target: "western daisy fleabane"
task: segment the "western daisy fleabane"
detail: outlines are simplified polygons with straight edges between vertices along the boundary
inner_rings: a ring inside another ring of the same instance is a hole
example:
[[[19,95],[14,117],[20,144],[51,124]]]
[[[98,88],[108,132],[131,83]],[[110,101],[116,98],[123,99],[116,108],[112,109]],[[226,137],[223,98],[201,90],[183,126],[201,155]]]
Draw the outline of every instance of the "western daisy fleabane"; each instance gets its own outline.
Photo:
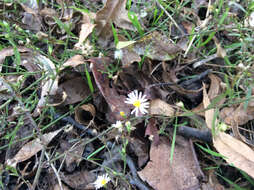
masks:
[[[123,129],[123,126],[121,121],[116,121],[116,123],[111,125],[113,126],[113,127],[117,129],[119,129],[117,130],[121,133]]]
[[[96,190],[102,187],[103,187],[111,180],[109,176],[107,175],[109,174],[105,174],[101,176],[98,176],[95,182],[93,183],[96,189]]]
[[[123,55],[123,51],[121,49],[119,50],[115,50],[114,54],[114,58],[116,59],[120,59],[118,60],[122,59]]]
[[[127,98],[126,99],[125,103],[130,104],[131,104],[135,107],[131,112],[131,114],[135,113],[136,118],[139,114],[140,111],[142,115],[143,114],[144,114],[148,113],[149,103],[147,99],[146,100],[146,95],[143,95],[142,97],[142,92],[139,93],[137,90],[135,90],[130,93],[129,93]]]

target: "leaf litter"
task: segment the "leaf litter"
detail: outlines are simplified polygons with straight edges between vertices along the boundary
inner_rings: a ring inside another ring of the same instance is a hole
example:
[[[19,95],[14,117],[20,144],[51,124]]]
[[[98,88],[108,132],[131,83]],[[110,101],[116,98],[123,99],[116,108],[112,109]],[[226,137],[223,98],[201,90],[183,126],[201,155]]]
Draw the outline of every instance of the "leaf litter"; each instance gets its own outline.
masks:
[[[238,57],[229,56],[231,51],[237,54],[239,41],[246,44],[241,44],[241,51],[245,50],[254,53],[247,42],[252,36],[246,37],[244,42],[234,32],[240,29],[226,30],[232,26],[229,19],[247,19],[250,25],[251,20],[241,16],[247,6],[249,12],[254,9],[242,2],[233,4],[220,4],[216,1],[191,1],[180,6],[160,1],[113,0],[97,1],[70,1],[42,2],[31,0],[24,2],[0,3],[4,15],[1,23],[0,78],[0,126],[1,184],[2,189],[95,189],[95,180],[100,176],[108,176],[106,189],[173,189],[196,189],[235,186],[250,187],[249,176],[253,177],[253,102],[253,66],[251,61],[246,63],[239,60],[245,53]],[[243,175],[238,172],[237,177],[227,176],[233,166],[248,174]],[[232,183],[227,184],[218,177],[217,173],[225,170],[225,175]],[[141,112],[136,117],[133,113],[134,109]],[[210,180],[211,176],[217,179]],[[211,24],[218,26],[219,30]]]

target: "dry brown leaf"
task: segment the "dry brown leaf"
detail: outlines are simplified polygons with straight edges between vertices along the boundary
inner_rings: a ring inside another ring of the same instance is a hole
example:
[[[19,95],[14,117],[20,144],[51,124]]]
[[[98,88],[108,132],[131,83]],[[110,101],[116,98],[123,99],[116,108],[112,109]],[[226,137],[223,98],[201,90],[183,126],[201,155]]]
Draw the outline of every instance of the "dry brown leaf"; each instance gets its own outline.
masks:
[[[190,145],[187,140],[178,136],[177,139],[181,140],[181,145],[176,145],[174,153],[173,163],[170,163],[170,145],[169,140],[165,138],[161,138],[160,141],[161,143],[157,146],[152,144],[150,152],[150,160],[144,169],[138,173],[142,180],[146,181],[152,187],[157,190],[171,190],[194,189],[199,189],[199,180],[200,174],[196,166],[195,162],[193,158],[193,154],[191,151]]]
[[[148,112],[152,115],[162,115],[170,117],[174,116],[175,111],[174,108],[167,103],[160,99],[155,99],[150,102],[150,112]]]
[[[230,164],[232,164],[240,169],[244,171],[251,176],[254,177],[254,154],[253,150],[244,143],[241,141],[223,132],[217,131],[216,131],[215,135],[213,138],[213,142],[214,146],[220,154],[221,154],[226,157],[224,159]],[[213,126],[214,114],[214,109],[209,109],[205,111],[205,117],[207,126],[208,126],[211,130]],[[203,90],[203,103],[205,108],[207,108],[210,103],[210,101],[205,89],[204,87]],[[216,125],[216,120],[215,122],[215,127]]]
[[[47,145],[62,129],[60,129],[53,132],[51,132],[47,134],[42,135],[43,142],[40,138],[38,138],[33,140],[24,145],[13,158],[6,161],[6,164],[11,166],[14,167],[20,162],[22,162],[30,158],[43,149],[44,146],[48,146]]]
[[[91,17],[95,17],[93,15],[86,13],[81,13],[83,14],[83,18],[82,20],[83,22],[81,26],[81,30],[79,35],[79,39],[78,44],[77,42],[74,46],[78,48],[82,46],[83,42],[85,42],[85,41],[89,35],[93,30],[96,25],[92,23],[91,18]]]
[[[138,168],[142,168],[146,164],[149,159],[149,148],[148,142],[143,139],[141,139],[134,137],[130,137],[132,138],[128,138],[129,144],[128,144],[130,151],[133,151],[137,157],[138,161],[137,160],[138,165]]]
[[[220,115],[224,122],[229,125],[233,126],[234,125],[243,125],[247,123],[249,121],[254,119],[254,101],[252,100],[250,100],[246,109],[244,105],[245,103],[243,99],[243,103],[240,104],[237,108],[233,107],[226,107],[222,109]]]
[[[123,53],[123,56],[121,60],[123,67],[127,67],[133,63],[136,62],[140,62],[141,60],[141,58],[135,51],[128,48],[124,48],[122,49]]]
[[[214,109],[207,109],[205,112],[205,120],[208,128],[211,129],[213,128],[213,123],[216,124],[217,122],[216,118],[214,121],[214,113],[215,113]],[[210,104],[210,100],[206,91],[205,86],[203,86],[203,103],[205,110]]]
[[[219,153],[226,157],[225,159],[229,164],[233,164],[236,167],[244,171],[249,175],[254,178],[254,154],[253,150],[244,143],[241,141],[223,132],[219,132],[218,136],[215,137],[213,141],[215,147]]]
[[[5,48],[0,51],[0,71],[1,73],[3,63],[6,57],[14,55],[14,51],[15,52],[13,48],[14,47],[7,47],[9,48]],[[24,47],[21,46],[17,48],[20,53],[29,52],[31,52],[31,49]]]
[[[36,0],[29,0],[23,3],[20,3],[20,4],[25,11],[24,16],[22,20],[22,21],[26,26],[27,24],[27,28],[34,31],[40,31],[41,27],[42,24],[41,19],[38,13],[39,7],[39,6]]]
[[[89,88],[84,78],[84,77],[79,76],[77,77],[71,78],[68,80],[64,82],[59,85],[59,89],[66,93],[67,97],[63,104],[64,105],[66,105],[76,103],[81,101],[89,96],[90,92]]]
[[[181,51],[180,47],[169,40],[168,37],[161,35],[159,32],[155,31],[145,36],[138,41],[130,45],[123,49],[128,49],[128,51],[132,51],[139,55],[144,55],[154,60],[166,61],[171,60],[175,57],[177,53]]]
[[[135,28],[130,20],[129,21],[128,15],[128,11],[125,9],[126,5],[126,0],[107,0],[107,1],[104,7],[96,13],[96,17],[95,21],[96,27],[96,31],[99,36],[106,36],[103,34],[105,34],[112,31],[111,27],[111,23],[113,23],[117,26],[124,29],[133,30],[135,31]]]
[[[94,173],[87,171],[78,171],[72,174],[66,175],[65,174],[61,172],[60,175],[62,180],[69,186],[74,189],[80,190],[89,189],[89,184],[93,182],[94,181],[96,177]],[[92,189],[94,189],[94,186],[92,186]],[[91,189],[91,186],[90,187]]]
[[[209,100],[212,100],[222,93],[223,90],[221,86],[221,79],[215,75],[214,74],[210,74],[209,77],[211,81],[210,86],[208,93]],[[191,110],[194,112],[202,116],[205,116],[205,112],[202,110],[204,110],[204,106],[203,101],[202,103],[198,105],[198,106]],[[222,103],[226,100],[224,99],[222,99],[218,104],[224,104]]]
[[[112,113],[111,112],[112,115],[110,119],[113,121],[116,120],[122,120],[123,118],[120,114],[120,112],[124,112],[127,117],[130,113],[131,108],[127,105],[124,102],[126,98],[125,96],[119,94],[114,87],[110,87],[110,82],[108,77],[104,72],[103,74],[104,70],[106,73],[106,68],[105,70],[106,65],[110,63],[112,61],[108,58],[104,57],[100,58],[92,58],[88,60],[91,62],[90,68],[91,67],[92,72],[98,88],[108,104]]]
[[[85,63],[84,57],[81,55],[74,55],[74,56],[70,58],[64,63],[62,68],[60,69],[64,69],[64,67],[69,67],[67,66],[75,67],[77,66]]]

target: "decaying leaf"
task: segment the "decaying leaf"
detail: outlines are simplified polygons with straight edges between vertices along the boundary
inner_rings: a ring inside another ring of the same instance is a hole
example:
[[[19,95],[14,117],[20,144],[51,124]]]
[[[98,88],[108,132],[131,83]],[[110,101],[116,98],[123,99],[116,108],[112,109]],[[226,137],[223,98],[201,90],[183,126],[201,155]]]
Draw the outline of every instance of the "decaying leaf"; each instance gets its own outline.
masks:
[[[90,92],[89,88],[86,81],[85,81],[84,77],[78,76],[71,78],[68,80],[64,82],[59,85],[59,89],[61,89],[66,93],[67,97],[65,101],[64,100],[63,105],[66,105],[76,103],[81,101],[89,96]]]
[[[215,147],[219,153],[226,157],[225,159],[229,164],[233,164],[236,167],[244,171],[249,175],[254,178],[254,152],[251,148],[241,141],[223,132],[219,132],[219,133],[214,139],[213,143]]]
[[[104,39],[109,39],[112,35],[111,23],[113,23],[117,26],[121,28],[131,30],[135,30],[135,28],[131,22],[128,17],[128,12],[125,8],[126,4],[126,0],[107,0],[107,1],[104,7],[96,13],[96,17],[95,22],[96,26],[95,28],[98,36],[100,36]]]
[[[87,13],[82,13],[83,15],[82,23],[80,32],[79,36],[79,40],[78,43],[75,44],[75,47],[80,48],[83,44],[89,35],[93,30],[96,25],[92,23],[91,18],[92,17],[96,17],[92,15]]]
[[[138,158],[138,167],[141,168],[146,164],[149,159],[149,154],[148,143],[147,143],[143,140],[136,138],[129,138],[128,141],[129,139],[129,143],[128,145],[130,150],[133,151]]]
[[[63,68],[65,67],[72,66],[70,67],[75,67],[77,66],[85,63],[84,57],[81,55],[75,55],[69,59],[63,64]]]
[[[159,135],[158,130],[156,124],[157,124],[156,120],[157,121],[155,118],[151,118],[150,120],[149,118],[149,122],[146,128],[145,135],[145,136],[149,136],[149,138],[153,141],[154,145],[158,145],[159,143]]]
[[[11,56],[13,56],[15,52],[14,48],[12,47],[7,47],[9,48],[5,48],[0,51],[0,72],[2,69],[3,63],[6,57]],[[17,48],[18,52],[22,53],[27,52],[31,52],[31,49],[21,46]]]
[[[170,117],[174,116],[175,111],[174,108],[167,103],[159,99],[155,99],[150,102],[150,114],[153,115],[162,115]]]
[[[216,130],[215,134],[213,138],[213,144],[217,151],[225,157],[224,159],[230,164],[232,164],[240,169],[244,171],[251,176],[254,177],[254,154],[253,150],[244,143],[241,141],[223,132]],[[207,109],[205,112],[205,117],[207,126],[211,129],[213,128],[213,122],[216,126],[217,121],[216,123],[215,113],[214,109]],[[203,103],[205,108],[207,108],[210,103],[210,101],[205,89],[205,87],[203,93],[204,91]]]
[[[170,164],[170,145],[169,140],[165,138],[161,138],[160,141],[161,142],[158,146],[152,145],[150,152],[150,160],[144,169],[138,173],[140,177],[156,190],[167,190],[198,189],[200,188],[199,179],[201,175],[198,170],[196,166],[190,146],[189,142],[182,138],[180,143],[175,147],[173,162]],[[176,139],[180,139],[180,135]]]
[[[226,107],[222,109],[220,115],[225,123],[232,126],[235,125],[243,125],[247,123],[249,121],[254,119],[254,101],[252,100],[251,99],[248,103],[248,105],[246,109],[244,105],[245,104],[244,100],[237,108],[233,107]]]
[[[29,0],[22,3],[20,3],[20,4],[25,11],[24,16],[22,20],[22,21],[28,28],[29,29],[35,31],[40,31],[41,27],[41,19],[39,15],[39,6],[37,1],[35,0]]]
[[[140,62],[141,60],[141,58],[135,51],[128,48],[124,48],[123,50],[122,48],[123,56],[121,60],[123,67],[127,67],[131,64],[135,62]]]
[[[6,164],[12,166],[12,167],[16,167],[17,164],[26,160],[30,158],[43,149],[44,146],[48,146],[47,145],[62,129],[60,129],[53,132],[51,132],[47,134],[42,135],[42,139],[38,138],[31,141],[24,145],[19,151],[13,158],[6,161]]]
[[[180,52],[181,48],[177,45],[170,41],[167,36],[162,36],[159,32],[155,31],[145,36],[136,42],[122,49],[127,50],[130,52],[134,52],[138,55],[140,55],[148,57],[154,60],[166,61],[171,60],[175,58],[176,54]]]
[[[126,97],[118,94],[116,90],[114,88],[110,88],[109,83],[109,79],[107,75],[102,73],[105,72],[105,67],[109,62],[110,64],[110,60],[111,59],[103,57],[105,58],[96,58],[90,59],[91,63],[91,69],[98,88],[108,104],[113,114],[113,117],[117,120],[121,120],[123,119],[121,115],[120,116],[120,112],[124,112],[127,117],[130,113],[130,108],[124,103]]]
[[[211,81],[208,93],[208,96],[211,101],[223,92],[223,88],[221,86],[221,79],[217,76],[213,74],[210,74],[209,77]],[[203,101],[202,103],[198,105],[198,106],[191,110],[194,112],[202,116],[204,116],[205,115],[204,110],[204,106]],[[225,100],[225,98],[224,98],[217,104],[223,104],[223,103]]]
[[[64,173],[60,173],[61,177],[62,180],[67,184],[74,189],[81,190],[94,188],[95,187],[88,184],[92,183],[95,179],[96,178],[95,176],[92,172],[86,171],[78,171],[72,174],[66,175]]]

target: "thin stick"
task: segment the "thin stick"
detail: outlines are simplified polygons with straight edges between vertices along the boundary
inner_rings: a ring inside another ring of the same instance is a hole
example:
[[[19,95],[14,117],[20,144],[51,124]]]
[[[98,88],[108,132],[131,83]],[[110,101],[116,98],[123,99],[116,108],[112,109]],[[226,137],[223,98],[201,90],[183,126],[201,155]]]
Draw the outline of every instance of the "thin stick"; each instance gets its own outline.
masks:
[[[194,66],[192,66],[194,69],[206,63],[207,62],[208,62],[218,57],[217,53],[213,54],[207,57],[207,58],[197,62],[192,65]]]
[[[169,18],[171,20],[181,33],[183,36],[185,33],[179,26],[173,18],[167,11],[160,3],[159,0],[156,0],[156,2],[159,6],[166,14]]]
[[[61,190],[63,190],[61,179],[57,170],[53,164],[51,162],[49,156],[45,150],[45,155],[47,159],[50,164],[50,165],[52,168],[56,176]]]

